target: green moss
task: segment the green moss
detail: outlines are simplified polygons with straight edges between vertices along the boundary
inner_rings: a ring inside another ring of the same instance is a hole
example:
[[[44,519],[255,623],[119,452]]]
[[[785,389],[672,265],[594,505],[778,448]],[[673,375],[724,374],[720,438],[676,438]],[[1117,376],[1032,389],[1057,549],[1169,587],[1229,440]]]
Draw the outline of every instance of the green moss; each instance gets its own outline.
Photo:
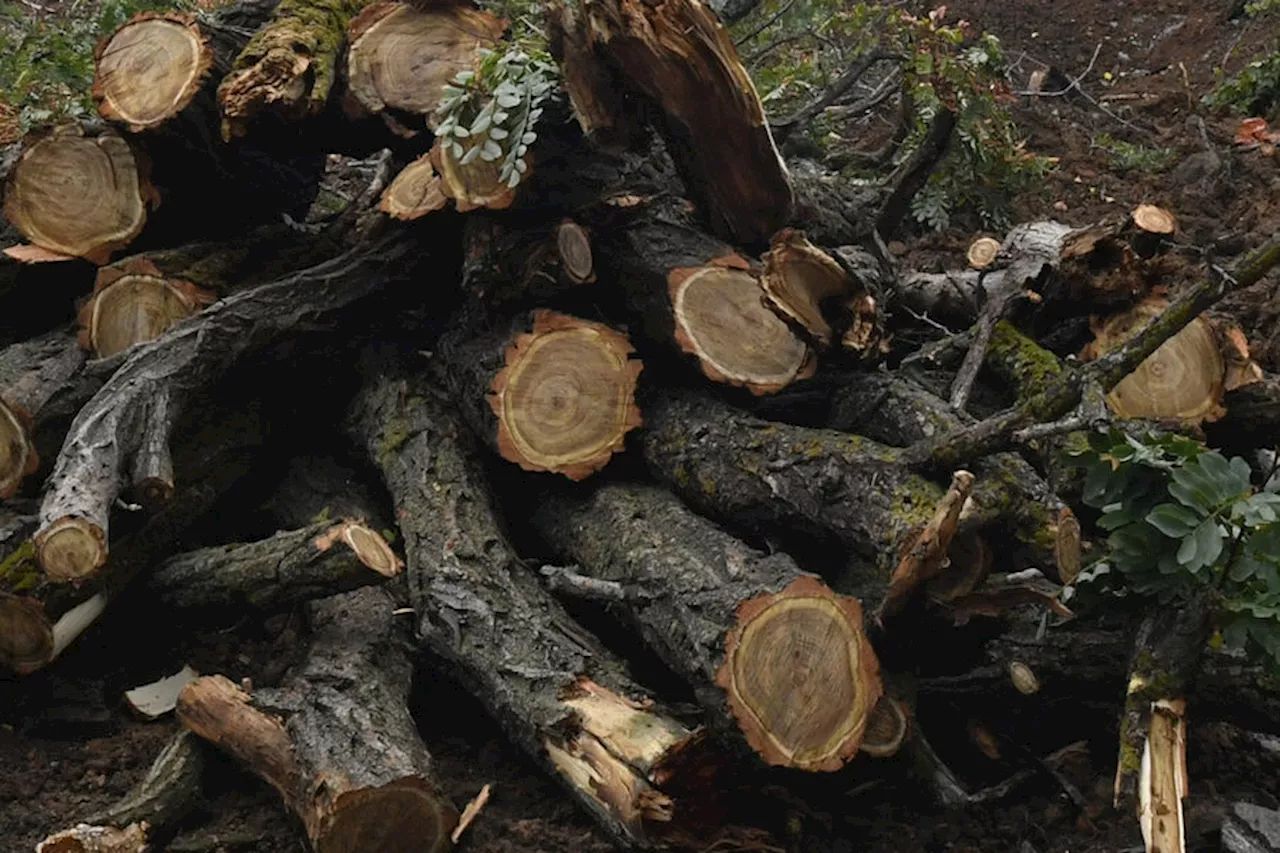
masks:
[[[677,463],[673,472],[675,483],[680,487],[687,487],[690,480],[689,472],[684,463]]]
[[[713,497],[716,493],[717,489],[714,481],[708,477],[700,477],[700,483],[703,493],[708,497]]]
[[[391,415],[383,425],[381,438],[376,449],[377,459],[380,466],[385,467],[389,465],[396,453],[411,436],[412,432],[407,421],[401,415]]]
[[[329,522],[331,515],[330,508],[326,506],[313,516],[311,520],[311,524],[317,524]]]
[[[385,541],[389,544],[394,544],[398,539],[397,532],[393,529],[387,528],[380,531],[380,534]]]
[[[36,557],[34,540],[27,540],[0,564],[0,584],[7,592],[18,593],[34,588],[42,581],[43,574]]]
[[[1000,376],[1013,384],[1020,402],[1047,390],[1051,384],[1062,376],[1063,368],[1056,355],[1041,347],[1006,321],[1001,321],[994,327],[987,355],[987,365]]]

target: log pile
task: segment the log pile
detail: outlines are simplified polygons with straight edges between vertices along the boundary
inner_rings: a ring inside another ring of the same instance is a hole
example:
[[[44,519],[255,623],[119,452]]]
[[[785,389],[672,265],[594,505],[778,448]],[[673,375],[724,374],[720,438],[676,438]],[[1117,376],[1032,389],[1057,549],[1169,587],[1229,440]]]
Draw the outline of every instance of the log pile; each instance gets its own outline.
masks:
[[[510,47],[500,17],[466,4],[291,0],[243,0],[209,14],[142,14],[102,38],[93,93],[101,117],[32,131],[5,162],[3,214],[23,242],[9,248],[0,297],[51,274],[80,289],[58,325],[22,322],[0,360],[0,663],[23,675],[48,667],[120,597],[145,594],[173,611],[305,612],[308,650],[277,684],[245,685],[208,673],[184,689],[176,707],[181,724],[271,785],[316,852],[447,850],[460,817],[407,709],[414,661],[454,678],[620,847],[706,849],[715,773],[781,766],[806,780],[914,767],[944,802],[957,802],[955,777],[929,745],[912,709],[932,693],[988,688],[1010,671],[1022,695],[1072,673],[1061,588],[1075,582],[1090,537],[1047,447],[1096,423],[1095,396],[1108,420],[1165,418],[1263,433],[1280,409],[1238,330],[1205,309],[1262,279],[1280,256],[1271,242],[1233,273],[1170,293],[1152,286],[1177,222],[1157,208],[1108,224],[1028,223],[971,247],[966,268],[942,274],[895,270],[859,222],[897,223],[810,187],[813,163],[792,175],[724,25],[698,0],[565,0],[547,9],[558,86],[529,96],[505,90],[465,128],[438,108]],[[128,849],[173,831],[199,775],[195,740],[180,737],[133,800],[50,838],[45,849]],[[1127,739],[1183,738],[1199,649],[1159,646],[1156,664],[1179,674],[1174,691],[1124,696],[1123,639],[1107,634],[1114,703]],[[292,471],[267,507],[272,527],[206,523],[220,497],[283,468]],[[375,152],[363,190],[337,214],[313,213],[328,155]],[[1079,367],[1036,331],[1090,314],[1095,334]],[[609,639],[636,636],[694,701],[668,696]],[[972,328],[907,353],[895,335],[921,315]],[[914,681],[949,642],[989,641],[954,671]],[[375,472],[366,494],[328,472],[328,453]],[[1034,654],[1002,646],[1028,618],[1049,620]],[[498,112],[524,109],[524,132],[500,145]],[[318,461],[299,437],[330,435]],[[975,393],[1008,407],[980,418]],[[1280,726],[1273,695],[1260,717]]]

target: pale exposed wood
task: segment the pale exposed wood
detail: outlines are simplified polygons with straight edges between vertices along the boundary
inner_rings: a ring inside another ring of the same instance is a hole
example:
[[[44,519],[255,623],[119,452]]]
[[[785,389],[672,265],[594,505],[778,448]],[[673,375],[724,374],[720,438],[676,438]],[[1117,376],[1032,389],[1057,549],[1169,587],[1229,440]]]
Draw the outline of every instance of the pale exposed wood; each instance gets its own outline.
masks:
[[[58,253],[82,257],[96,263],[105,263],[113,252],[129,244],[141,231],[147,219],[147,208],[153,193],[129,144],[113,131],[87,132],[80,124],[72,122],[30,133],[24,140],[22,153],[8,175],[4,190],[4,217],[33,244]]]
[[[823,346],[830,346],[834,332],[827,314],[845,312],[840,344],[845,348],[865,353],[873,352],[878,341],[878,322],[875,299],[855,282],[833,258],[807,240],[803,234],[792,229],[785,229],[773,238],[770,250],[763,255],[762,286],[767,299],[776,311],[801,326]]]
[[[443,3],[418,8],[399,2],[379,2],[366,7],[349,24],[346,62],[347,88],[344,104],[349,114],[380,114],[396,132],[409,137],[439,124],[434,112],[442,97],[444,87],[458,71],[473,70],[482,46],[493,47],[503,31],[503,21],[490,14],[463,4]]]
[[[1147,853],[1186,853],[1186,844],[1183,802],[1188,790],[1188,777],[1186,765],[1186,702],[1180,699],[1158,701],[1153,704],[1147,738],[1143,753],[1139,791],[1138,816]]]
[[[1142,230],[1150,233],[1166,235],[1174,233],[1177,227],[1176,220],[1172,212],[1151,204],[1143,204],[1136,207],[1131,213],[1131,217],[1135,225]]]
[[[429,155],[424,155],[405,167],[395,178],[383,193],[379,207],[382,211],[399,220],[412,220],[441,209],[447,205],[449,199],[444,195],[440,176],[435,171]]]
[[[453,200],[458,211],[463,212],[481,208],[500,210],[508,207],[515,201],[516,191],[500,179],[500,164],[477,158],[465,165],[459,163],[450,146],[438,140],[430,154],[431,162],[441,178],[440,186],[445,196]]]
[[[910,720],[906,706],[901,702],[885,693],[876,703],[868,719],[862,741],[859,747],[860,751],[873,757],[882,758],[897,754],[910,731]]]
[[[200,90],[214,62],[214,52],[201,33],[193,16],[179,13],[142,13],[135,16],[99,43],[95,54],[96,64],[93,97],[103,118],[124,124],[131,132],[140,132],[157,126],[183,111]]]
[[[595,282],[594,262],[590,238],[585,229],[570,220],[565,220],[556,228],[556,246],[561,268],[570,281],[580,284]]]
[[[93,294],[81,310],[82,344],[98,358],[105,358],[121,352],[136,344],[154,340],[175,324],[214,302],[214,294],[186,281],[166,276],[155,264],[142,256],[100,269]]]
[[[931,520],[903,552],[901,559],[891,577],[889,587],[877,611],[876,618],[881,622],[898,612],[919,587],[940,572],[948,563],[948,550],[956,532],[961,513],[973,487],[975,477],[970,472],[961,470],[954,473],[950,487],[938,505]]]
[[[970,266],[975,269],[983,269],[991,265],[995,260],[1000,248],[1000,242],[990,237],[983,237],[974,241],[970,246],[967,252],[966,257]]]

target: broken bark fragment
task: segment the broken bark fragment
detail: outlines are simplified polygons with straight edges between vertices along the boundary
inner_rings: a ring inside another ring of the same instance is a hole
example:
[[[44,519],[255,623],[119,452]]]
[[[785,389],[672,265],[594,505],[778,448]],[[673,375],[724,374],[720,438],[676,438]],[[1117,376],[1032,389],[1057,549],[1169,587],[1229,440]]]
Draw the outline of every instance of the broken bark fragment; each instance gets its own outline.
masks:
[[[202,88],[215,59],[213,48],[204,37],[193,16],[179,13],[145,13],[135,16],[98,44],[95,55],[96,63],[93,96],[102,117],[124,124],[134,133],[156,127],[182,112]]]
[[[381,361],[370,367],[370,379],[351,406],[352,431],[378,466],[394,499],[398,524],[405,538],[408,595],[423,644],[475,695],[516,744],[552,773],[613,838],[628,846],[655,846],[666,824],[682,819],[683,803],[670,792],[680,790],[686,772],[697,772],[697,735],[663,714],[628,676],[624,665],[575,622],[521,562],[502,531],[478,453],[450,403],[440,393]],[[675,763],[682,754],[688,765]]]
[[[189,282],[165,276],[156,265],[139,256],[101,269],[95,283],[94,293],[81,309],[79,317],[82,330],[82,344],[98,358],[106,358],[124,351],[135,344],[155,340],[171,326],[213,303],[215,295]]]
[[[955,535],[961,512],[973,487],[974,477],[969,471],[959,471],[953,474],[951,485],[939,503],[932,518],[911,544],[902,551],[901,558],[890,579],[889,587],[876,612],[876,620],[881,623],[902,609],[908,598],[925,583],[935,577],[947,564],[951,540]]]
[[[800,326],[822,346],[830,346],[835,335],[841,347],[867,356],[876,353],[883,327],[883,317],[879,315],[875,298],[850,277],[841,265],[795,230],[785,229],[773,238],[770,249],[763,257],[762,285],[766,298],[776,311]]]
[[[643,364],[631,356],[631,344],[625,336],[604,325],[543,309],[516,320],[511,334],[487,335],[446,347],[457,398],[481,435],[506,459],[532,471],[550,471],[579,481],[603,467],[624,445],[626,434],[642,422],[635,400],[635,386]]]
[[[349,116],[381,115],[394,131],[408,137],[426,130],[434,131],[439,122],[434,113],[443,96],[443,88],[460,71],[472,71],[479,60],[479,48],[495,46],[504,29],[504,22],[491,14],[462,4],[441,3],[419,8],[401,2],[377,2],[364,7],[348,26],[345,66],[347,87],[343,103]]]
[[[259,610],[282,610],[306,600],[330,596],[379,583],[402,572],[403,564],[378,532],[355,520],[336,523],[324,522],[296,530],[283,531],[260,541],[203,548],[167,559],[157,567],[147,579],[147,586],[168,606],[183,608],[248,605]]]
[[[247,693],[222,676],[203,677],[185,688],[179,700],[178,715],[188,729],[236,758],[275,789],[302,822],[313,850],[317,853],[356,853],[369,850],[442,851],[452,846],[449,837],[459,815],[436,780],[433,763],[407,707],[413,668],[407,651],[408,635],[393,613],[394,601],[383,589],[366,588],[316,602],[309,608],[313,639],[305,661],[290,673],[281,687]]]
[[[609,273],[624,284],[630,308],[643,320],[647,338],[695,358],[703,374],[713,381],[744,387],[756,394],[775,393],[800,378],[809,377],[817,366],[806,344],[765,303],[759,276],[749,263],[727,246],[691,228],[664,220],[626,228],[620,245],[608,245],[601,254],[601,262],[608,266]]]
[[[218,86],[218,97],[223,117],[222,133],[225,140],[244,136],[258,112],[270,111],[290,121],[318,114],[327,102],[335,81],[340,49],[350,20],[367,4],[366,0],[283,0],[275,8],[270,21],[257,32],[236,58],[234,66]]]
[[[693,0],[668,0],[650,5],[629,0],[608,0],[579,5],[596,54],[631,88],[656,104],[662,115],[661,130],[689,194],[710,223],[713,233],[739,244],[760,245],[787,224],[795,201],[786,167],[777,151],[757,91],[739,59],[728,32],[710,9]],[[578,78],[572,70],[566,73],[570,82]]]
[[[310,327],[333,318],[358,299],[375,291],[388,281],[408,275],[409,242],[394,234],[319,265],[223,300],[171,335],[141,346],[77,415],[52,474],[41,510],[42,527],[36,538],[41,564],[52,578],[85,580],[106,562],[108,518],[116,498],[139,468],[135,463],[164,444],[176,418],[191,395],[230,369],[235,362],[296,327]]]
[[[379,206],[382,211],[399,220],[412,220],[441,209],[447,205],[448,199],[443,193],[440,176],[435,172],[429,155],[425,155],[405,166],[383,193]]]
[[[760,554],[685,508],[677,498],[653,486],[608,484],[588,496],[541,494],[532,523],[555,549],[574,560],[591,576],[644,590],[647,594],[615,605],[669,666],[685,678],[724,734],[742,740],[768,764],[811,771],[835,771],[856,755],[870,712],[880,695],[879,665],[864,631],[861,607],[855,599],[838,597],[819,580],[802,572],[786,554]]]
[[[26,239],[42,248],[86,259],[98,264],[105,263],[113,252],[131,243],[142,231],[154,194],[131,146],[114,131],[97,129],[74,122],[65,122],[54,127],[31,132],[24,139],[22,152],[7,176],[4,189],[4,216]]]

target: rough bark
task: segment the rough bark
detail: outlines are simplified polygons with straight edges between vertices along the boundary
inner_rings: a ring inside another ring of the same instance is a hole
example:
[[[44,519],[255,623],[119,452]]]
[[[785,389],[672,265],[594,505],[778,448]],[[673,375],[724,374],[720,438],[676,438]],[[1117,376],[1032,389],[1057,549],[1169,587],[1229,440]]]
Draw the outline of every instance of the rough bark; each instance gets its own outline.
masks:
[[[35,472],[39,464],[39,457],[33,436],[39,414],[50,399],[65,389],[82,367],[85,357],[72,336],[60,330],[7,348],[0,352],[0,499],[6,499],[15,494],[25,477]]]
[[[436,780],[433,763],[407,707],[413,669],[405,627],[393,613],[394,601],[383,589],[367,588],[315,602],[310,609],[312,642],[305,661],[288,675],[280,688],[245,692],[221,676],[202,677],[182,690],[177,715],[188,729],[242,761],[250,770],[273,786],[301,821],[315,853],[356,853],[360,851],[442,851],[452,846],[449,837],[459,814]]]
[[[546,310],[516,317],[508,332],[490,333],[459,341],[472,331],[462,327],[441,344],[449,364],[449,377],[458,403],[476,430],[501,456],[527,470],[555,472],[579,481],[603,467],[624,445],[626,434],[642,422],[633,397],[642,362],[632,358],[629,338],[605,325]]]
[[[652,706],[616,658],[576,624],[524,566],[508,542],[493,506],[481,459],[451,406],[438,392],[379,359],[351,409],[352,432],[381,471],[394,500],[399,527],[405,538],[408,596],[422,644],[476,696],[516,744],[552,773],[614,839],[627,846],[657,846],[664,825],[681,816],[684,805],[664,792],[680,785],[682,774],[674,762],[698,737]]]
[[[915,475],[897,461],[895,450],[849,434],[762,421],[700,395],[662,390],[645,399],[644,455],[651,471],[691,505],[725,524],[786,536],[809,537],[841,546],[850,571],[834,585],[838,592],[851,592],[870,606],[881,600],[898,559],[898,548],[927,523],[944,494],[940,486]]]
[[[55,581],[37,562],[38,547],[34,538],[21,541],[0,564],[0,662],[20,673],[29,673],[46,666],[97,619],[111,600],[139,574],[173,552],[184,532],[250,469],[262,439],[257,405],[241,400],[230,406],[197,407],[190,414],[191,431],[184,429],[176,445],[174,467],[182,483],[168,503],[113,547],[110,566],[85,582],[77,584]]]
[[[591,236],[586,229],[569,219],[553,224],[519,227],[506,222],[497,216],[477,213],[467,217],[464,226],[463,289],[489,316],[500,317],[516,309],[545,306],[581,285],[593,283],[596,278]]]
[[[393,281],[411,277],[410,242],[397,234],[354,248],[332,260],[223,300],[160,340],[140,346],[76,417],[50,479],[41,511],[42,528],[36,539],[41,564],[53,579],[87,579],[106,562],[109,512],[130,477],[142,470],[136,463],[148,452],[162,451],[173,422],[193,393],[220,377],[237,361],[297,327],[309,328],[334,320],[352,303]]]
[[[768,764],[811,771],[836,771],[856,755],[869,715],[881,693],[878,662],[863,629],[862,609],[855,599],[837,597],[817,578],[802,572],[787,555],[759,553],[693,513],[668,492],[653,486],[606,484],[588,496],[573,494],[542,494],[532,515],[533,525],[557,551],[576,562],[589,576],[623,585],[638,592],[615,605],[660,657],[693,686],[695,694],[723,735],[746,745]]]
[[[630,309],[641,319],[647,338],[696,361],[703,374],[713,381],[744,387],[756,394],[773,393],[811,374],[816,365],[806,344],[766,305],[758,274],[748,261],[726,245],[691,228],[665,219],[635,223],[616,234],[602,235],[601,263],[609,276],[623,284]]]
[[[401,2],[379,2],[367,6],[349,22],[344,64],[345,74],[344,110],[353,117],[380,115],[393,131],[406,137],[437,129],[438,119],[433,115],[443,95],[444,84],[451,83],[456,72],[473,70],[481,47],[495,48],[505,24],[492,14],[463,5],[441,4],[419,8]]]
[[[200,797],[205,748],[191,732],[180,731],[162,750],[140,782],[119,801],[106,809],[86,818],[70,829],[49,836],[38,848],[46,853],[103,853],[102,840],[114,836],[132,841],[132,846],[120,846],[119,853],[137,853],[139,843],[157,847],[169,838]],[[113,853],[114,848],[107,848],[107,853]]]
[[[708,8],[692,0],[665,0],[652,6],[628,0],[610,0],[602,3],[581,4],[576,12],[584,18],[595,55],[615,71],[628,88],[655,103],[661,115],[661,130],[689,194],[718,236],[746,245],[761,245],[788,222],[795,201],[786,168],[775,146],[758,94],[738,57],[729,34]],[[565,80],[572,88],[583,78],[570,69]],[[588,99],[579,93],[578,103]]]
[[[283,0],[275,8],[269,22],[254,35],[237,56],[233,68],[221,81],[217,93],[223,116],[222,132],[225,139],[244,136],[259,113],[269,111],[289,121],[316,115],[324,108],[336,80],[340,50],[350,21],[367,4],[367,0]]]
[[[402,572],[403,565],[379,532],[357,521],[321,522],[300,529],[283,531],[263,540],[205,548],[172,557],[155,568],[146,583],[164,605],[177,608],[215,607],[240,608],[245,605],[261,610],[282,610],[307,600],[329,596],[380,583]]]

